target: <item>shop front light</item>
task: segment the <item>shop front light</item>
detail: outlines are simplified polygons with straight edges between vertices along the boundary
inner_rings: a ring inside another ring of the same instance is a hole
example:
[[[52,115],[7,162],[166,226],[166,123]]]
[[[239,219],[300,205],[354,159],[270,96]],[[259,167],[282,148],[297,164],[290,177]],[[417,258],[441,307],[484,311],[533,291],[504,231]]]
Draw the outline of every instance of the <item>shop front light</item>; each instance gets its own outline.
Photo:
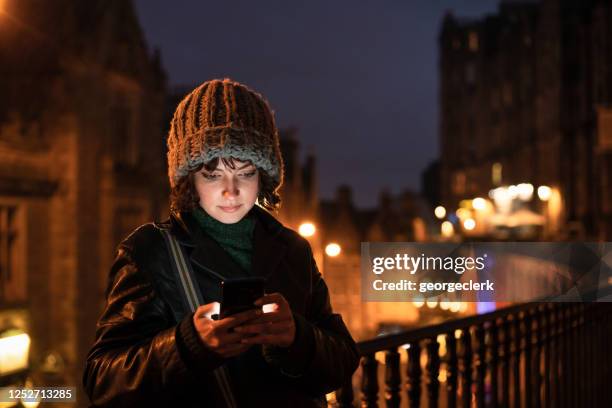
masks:
[[[548,186],[543,185],[538,187],[537,192],[539,199],[543,201],[547,201],[550,199],[552,192],[551,188]]]
[[[314,224],[310,222],[305,222],[300,225],[298,230],[299,234],[303,236],[304,237],[310,237],[314,235],[316,231],[316,228]]]
[[[532,184],[528,183],[522,183],[517,186],[518,192],[518,198],[523,201],[527,201],[531,200],[532,196],[533,196],[534,188]]]
[[[468,218],[463,221],[463,226],[465,230],[470,231],[474,230],[475,226],[476,228],[476,223],[474,219],[470,218]]]
[[[335,243],[331,243],[326,246],[325,251],[327,255],[331,257],[335,257],[339,255],[341,251],[341,248],[339,244]]]
[[[485,209],[486,207],[486,201],[485,199],[481,197],[477,197],[472,201],[472,205],[474,209],[480,211]]]

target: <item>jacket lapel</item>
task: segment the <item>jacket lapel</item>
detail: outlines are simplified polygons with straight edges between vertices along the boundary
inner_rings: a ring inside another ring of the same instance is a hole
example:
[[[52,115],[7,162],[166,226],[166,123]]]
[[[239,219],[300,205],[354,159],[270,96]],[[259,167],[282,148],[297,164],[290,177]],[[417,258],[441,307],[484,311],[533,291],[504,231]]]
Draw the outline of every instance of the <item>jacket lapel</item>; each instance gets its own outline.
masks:
[[[191,262],[208,273],[218,277],[244,276],[244,272],[240,268],[217,242],[195,226],[196,221],[187,213],[173,213],[171,217],[172,225],[172,231],[182,245],[193,248],[190,255]],[[254,230],[253,243],[252,269],[251,274],[255,276],[270,277],[276,272],[287,251],[287,244],[280,238],[283,227],[275,218],[262,208],[256,206],[252,208],[257,220]]]
[[[208,273],[213,275],[222,280],[245,276],[245,272],[240,268],[227,252],[213,239],[203,232],[198,231],[195,235],[196,237],[196,246],[191,254],[190,258],[193,264],[199,267]]]
[[[220,280],[224,280],[231,277],[244,276],[244,271],[240,268],[226,251],[212,238],[205,233],[196,225],[197,221],[192,216],[187,213],[182,213],[178,214],[174,214],[172,231],[182,245],[193,248],[190,253],[190,259],[193,265]]]
[[[280,223],[264,210],[256,206],[253,209],[257,217],[257,221],[254,230],[254,236],[252,266],[252,272],[254,276],[270,277],[276,272],[282,259],[285,255],[287,251],[287,246],[280,238],[282,227]]]

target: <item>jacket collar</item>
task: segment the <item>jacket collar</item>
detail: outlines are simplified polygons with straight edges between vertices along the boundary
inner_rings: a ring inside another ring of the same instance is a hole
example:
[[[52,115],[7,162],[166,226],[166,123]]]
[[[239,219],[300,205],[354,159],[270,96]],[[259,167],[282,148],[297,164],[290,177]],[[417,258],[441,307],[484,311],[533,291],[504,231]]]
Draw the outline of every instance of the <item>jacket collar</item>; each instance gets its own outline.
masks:
[[[193,248],[190,257],[193,262],[209,273],[225,276],[231,275],[236,276],[241,274],[239,268],[222,247],[210,237],[197,225],[197,221],[189,213],[181,212],[170,212],[170,230],[181,245]],[[282,233],[284,226],[265,210],[256,205],[251,209],[256,219],[253,237],[252,276],[268,277],[275,272],[287,250],[287,245],[282,238]]]

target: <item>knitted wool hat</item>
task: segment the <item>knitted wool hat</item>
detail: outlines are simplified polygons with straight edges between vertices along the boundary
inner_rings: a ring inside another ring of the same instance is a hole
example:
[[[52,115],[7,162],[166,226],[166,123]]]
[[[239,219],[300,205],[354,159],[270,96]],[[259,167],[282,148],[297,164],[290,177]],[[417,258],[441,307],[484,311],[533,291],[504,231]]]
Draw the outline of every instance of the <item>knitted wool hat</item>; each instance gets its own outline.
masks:
[[[184,97],[175,111],[167,141],[168,149],[168,174],[172,188],[179,180],[200,165],[218,157],[232,157],[241,161],[251,161],[257,168],[266,172],[275,183],[274,190],[282,184],[283,172],[283,164],[279,144],[279,138],[272,111],[263,97],[246,86],[228,79],[206,81]]]

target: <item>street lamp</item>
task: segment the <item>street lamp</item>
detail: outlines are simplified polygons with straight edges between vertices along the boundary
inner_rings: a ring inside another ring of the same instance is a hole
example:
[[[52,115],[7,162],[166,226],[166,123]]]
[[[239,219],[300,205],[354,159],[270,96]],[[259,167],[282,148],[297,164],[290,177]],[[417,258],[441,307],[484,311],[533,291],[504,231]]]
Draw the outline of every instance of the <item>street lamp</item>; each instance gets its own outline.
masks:
[[[472,205],[475,210],[484,210],[486,207],[486,203],[485,199],[481,197],[477,197],[472,201]]]
[[[316,231],[316,228],[314,224],[310,222],[305,222],[300,225],[298,230],[299,234],[303,236],[304,237],[310,237],[314,235]]]
[[[446,209],[442,206],[437,206],[434,211],[435,216],[439,219],[443,219],[446,215]]]
[[[518,190],[518,197],[523,201],[527,201],[531,200],[533,194],[534,188],[532,184],[528,183],[522,183],[517,186]]]
[[[466,230],[470,231],[474,229],[476,225],[476,223],[474,219],[470,218],[463,220],[463,226]]]
[[[341,251],[341,248],[339,244],[335,243],[330,243],[326,246],[325,250],[326,254],[331,257],[335,257],[339,255]]]
[[[441,225],[441,233],[443,237],[448,238],[452,236],[454,232],[454,228],[452,223],[449,221],[444,221]]]
[[[539,198],[543,201],[547,201],[550,199],[552,192],[550,187],[548,186],[542,185],[544,186],[539,186],[537,192]]]

